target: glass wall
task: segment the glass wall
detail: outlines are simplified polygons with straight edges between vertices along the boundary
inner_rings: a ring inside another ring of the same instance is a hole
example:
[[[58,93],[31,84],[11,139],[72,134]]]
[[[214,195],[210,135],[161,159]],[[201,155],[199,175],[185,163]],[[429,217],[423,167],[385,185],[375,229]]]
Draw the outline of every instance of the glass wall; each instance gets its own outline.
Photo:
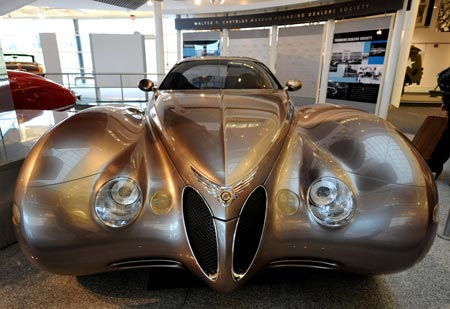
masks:
[[[39,36],[39,33],[56,33],[62,69],[62,73],[75,73],[80,72],[74,22],[70,19],[0,19],[0,36],[5,54],[11,53],[30,54],[35,56],[37,62],[43,64],[43,58]],[[138,32],[144,35],[146,39],[147,72],[156,74],[155,43],[154,34],[155,36],[154,22],[152,18],[139,18],[132,20],[128,18],[124,19],[80,19],[78,23],[79,25],[79,35],[81,43],[85,72],[92,72],[92,66],[89,36],[90,33],[121,34],[131,34]],[[163,21],[165,58],[166,70],[170,69],[177,61],[177,51],[176,32],[174,24],[174,19],[166,18]]]
[[[43,57],[39,37],[39,33],[56,33],[57,35],[60,51],[67,51],[70,47],[70,46],[75,44],[73,22],[70,20],[64,20],[18,19],[0,19],[0,36],[2,40],[3,48],[5,54],[17,53],[34,55],[37,62],[43,64]],[[66,58],[62,66],[72,65],[70,64],[74,61]],[[59,41],[64,39],[60,44]]]
[[[163,20],[164,44],[165,61],[166,67],[166,72],[171,69],[174,64],[178,61],[177,54],[177,33],[175,27],[175,20],[167,18]],[[156,69],[156,63],[155,66]]]

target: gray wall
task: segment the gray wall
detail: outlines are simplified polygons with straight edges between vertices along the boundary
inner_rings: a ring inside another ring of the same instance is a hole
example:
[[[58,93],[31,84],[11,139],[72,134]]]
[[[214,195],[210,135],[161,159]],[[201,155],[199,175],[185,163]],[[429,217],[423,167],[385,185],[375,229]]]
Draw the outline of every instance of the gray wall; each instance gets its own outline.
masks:
[[[289,93],[297,106],[306,105],[315,103],[318,87],[318,79],[320,72],[320,67],[322,48],[322,41],[323,25],[288,27],[279,29],[276,66],[277,77],[283,86],[288,80],[295,79],[301,79],[303,86],[299,91]]]
[[[231,31],[229,33],[229,47],[228,52],[230,56],[244,56],[254,58],[268,65],[269,53],[270,48],[269,45],[269,30],[265,29],[259,30],[253,30]]]

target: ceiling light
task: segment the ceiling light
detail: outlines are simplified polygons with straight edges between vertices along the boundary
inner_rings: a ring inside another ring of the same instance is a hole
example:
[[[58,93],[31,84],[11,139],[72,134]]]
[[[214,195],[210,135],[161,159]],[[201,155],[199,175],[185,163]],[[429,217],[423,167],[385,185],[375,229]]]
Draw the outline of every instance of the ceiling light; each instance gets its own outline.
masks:
[[[194,0],[195,5],[199,6],[200,4],[201,6],[201,0]]]

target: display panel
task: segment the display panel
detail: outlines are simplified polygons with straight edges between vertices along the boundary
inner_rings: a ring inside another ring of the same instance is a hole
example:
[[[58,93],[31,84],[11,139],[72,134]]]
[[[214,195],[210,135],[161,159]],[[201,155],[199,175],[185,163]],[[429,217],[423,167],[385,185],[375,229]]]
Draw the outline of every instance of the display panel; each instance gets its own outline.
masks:
[[[220,56],[220,40],[205,40],[203,41],[183,41],[183,58],[191,57],[210,56]]]
[[[120,34],[90,34],[90,42],[93,66],[95,74],[95,80],[97,88],[107,87],[112,88],[135,88],[138,83],[145,75],[139,75],[135,73],[146,73],[144,36],[137,33],[132,35]]]
[[[212,32],[193,32],[183,33],[183,58],[191,57],[212,56],[220,56],[220,32],[214,31]]]
[[[330,70],[328,79],[327,98],[370,103],[377,103],[379,89],[381,80],[389,30],[386,28],[377,30],[335,34],[333,42],[332,54],[330,64]]]

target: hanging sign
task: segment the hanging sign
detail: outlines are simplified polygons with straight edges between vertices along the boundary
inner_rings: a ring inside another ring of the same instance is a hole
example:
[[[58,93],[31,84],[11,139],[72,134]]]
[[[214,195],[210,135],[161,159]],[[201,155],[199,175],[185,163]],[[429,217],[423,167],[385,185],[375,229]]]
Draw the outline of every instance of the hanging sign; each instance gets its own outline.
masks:
[[[244,28],[294,24],[323,21],[330,19],[335,19],[352,18],[394,12],[403,8],[403,0],[360,0],[356,1],[351,1],[293,10],[256,14],[229,16],[198,18],[175,18],[175,28],[178,30],[205,30],[229,28]]]

